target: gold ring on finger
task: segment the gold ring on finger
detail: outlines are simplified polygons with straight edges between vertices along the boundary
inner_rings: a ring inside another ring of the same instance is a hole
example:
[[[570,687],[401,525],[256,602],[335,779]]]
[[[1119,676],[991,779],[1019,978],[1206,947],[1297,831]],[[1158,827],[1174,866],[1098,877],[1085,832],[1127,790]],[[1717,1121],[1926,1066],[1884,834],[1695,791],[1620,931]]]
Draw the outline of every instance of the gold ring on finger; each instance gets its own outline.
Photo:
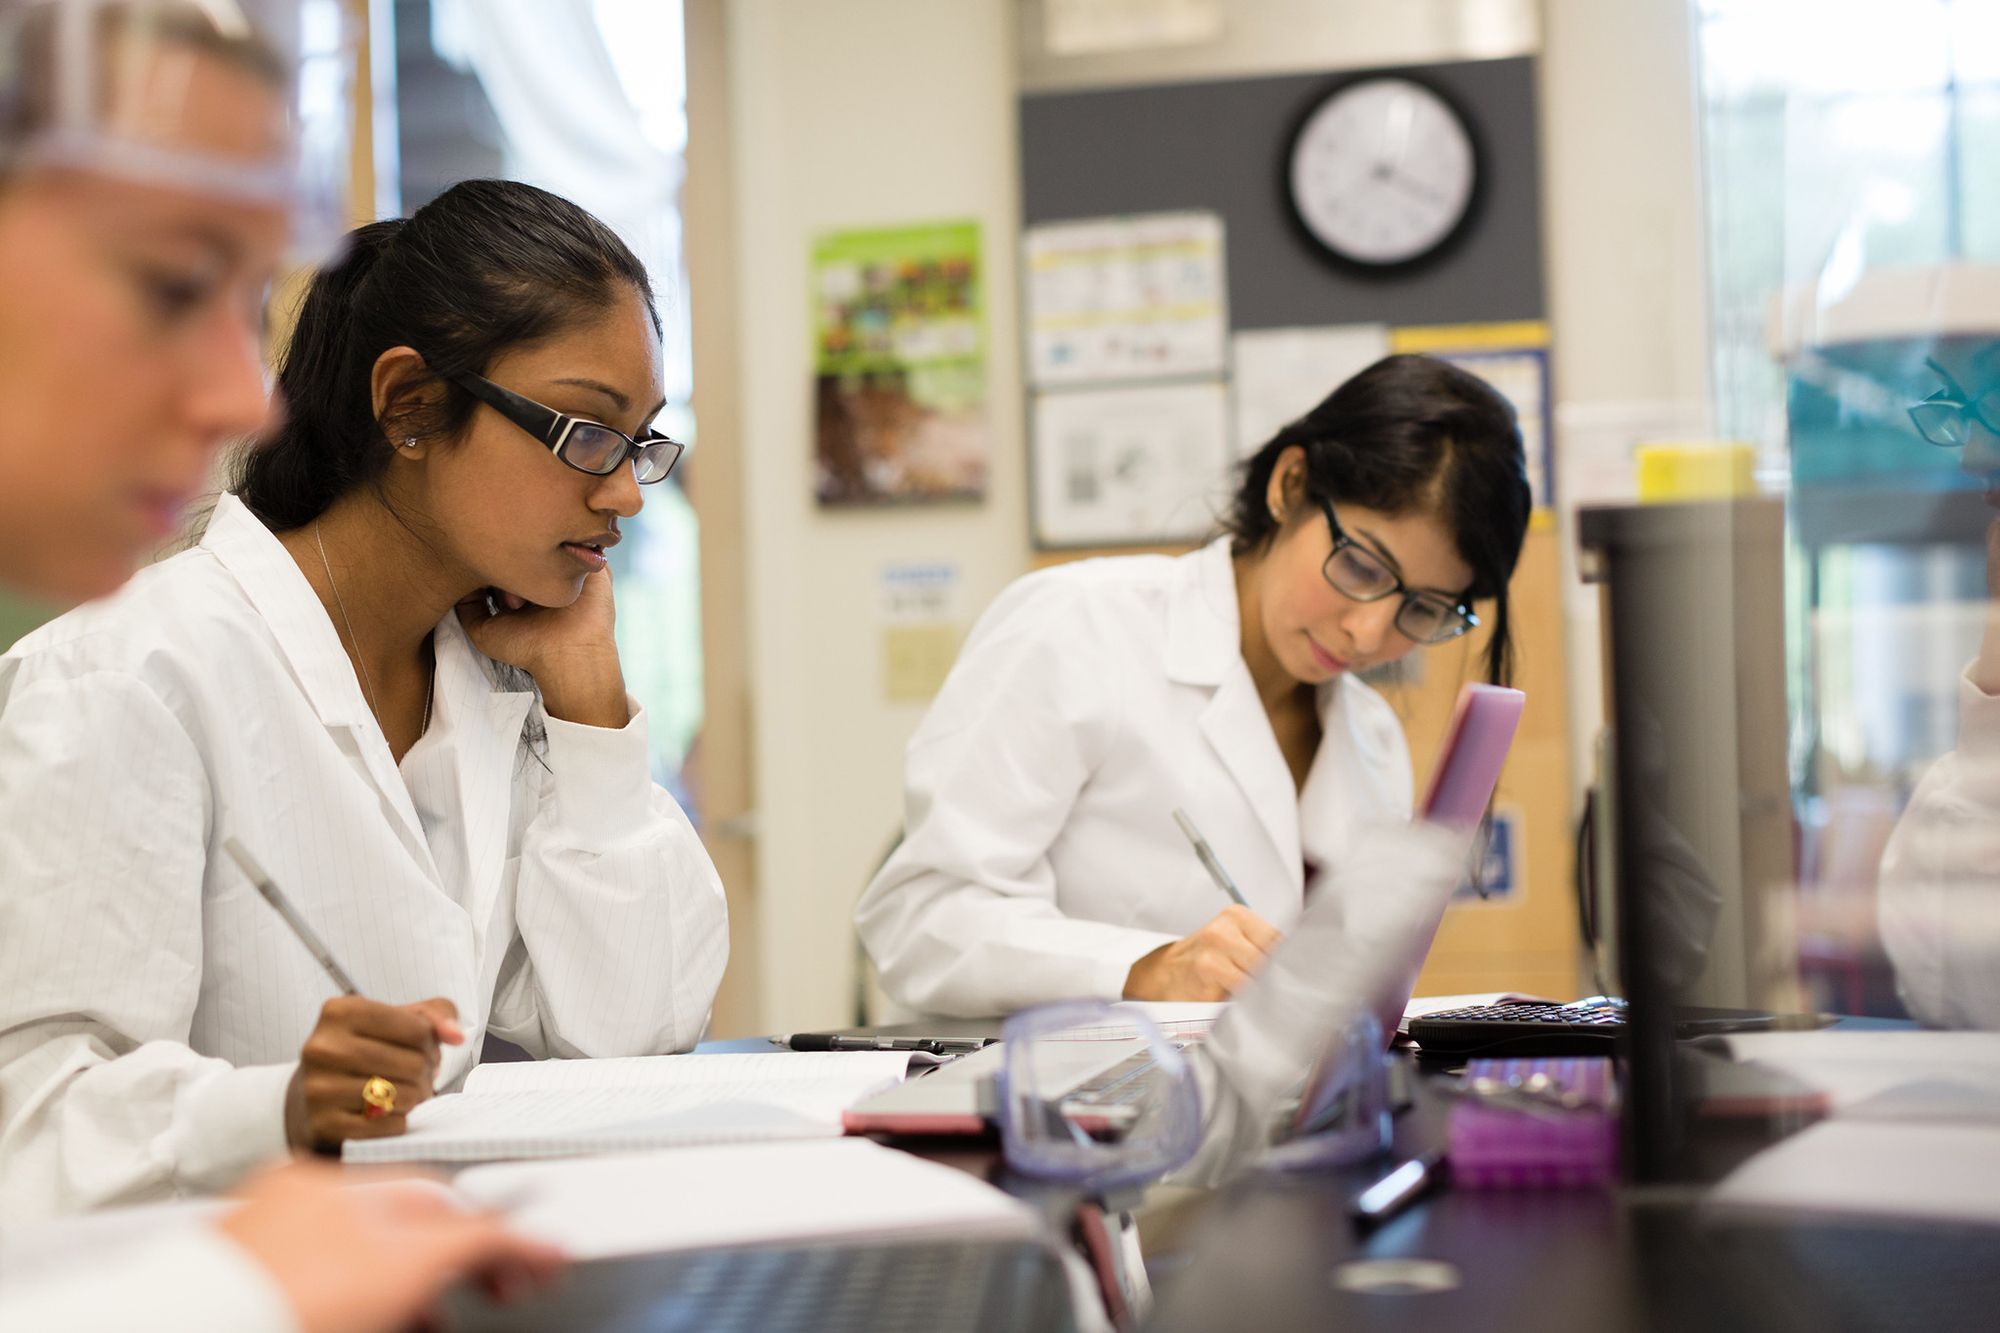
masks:
[[[375,1119],[394,1113],[396,1100],[396,1087],[390,1080],[379,1076],[369,1078],[363,1085],[361,1094],[365,1107],[364,1114],[366,1118]]]

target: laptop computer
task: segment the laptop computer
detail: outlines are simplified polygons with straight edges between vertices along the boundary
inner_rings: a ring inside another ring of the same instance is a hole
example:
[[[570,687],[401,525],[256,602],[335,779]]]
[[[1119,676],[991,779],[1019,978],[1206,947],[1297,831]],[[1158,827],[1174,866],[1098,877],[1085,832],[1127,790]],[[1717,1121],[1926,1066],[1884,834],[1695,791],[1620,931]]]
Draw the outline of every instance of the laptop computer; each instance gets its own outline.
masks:
[[[1484,817],[1518,727],[1526,696],[1520,691],[1481,683],[1463,686],[1418,812],[1424,820],[1461,830],[1475,829]],[[843,1115],[848,1132],[929,1135],[980,1134],[992,1124],[997,1110],[995,1079],[1005,1062],[1005,1047],[995,1044],[863,1100]],[[1144,1045],[1134,1039],[1079,1042],[1073,1070],[1075,1081],[1065,1100],[1073,1104],[1131,1099],[1144,1080]],[[1386,977],[1395,966],[1413,980],[1436,930],[1411,939],[1411,957],[1380,960]],[[1246,995],[1260,984],[1254,977],[1245,988]]]
[[[639,1333],[924,1333],[946,1328],[978,1333],[1070,1333],[1079,1327],[1065,1271],[1051,1248],[1022,1240],[945,1239],[928,1241],[755,1245],[597,1260],[580,1265],[552,1289],[517,1305],[497,1307],[469,1291],[455,1292],[447,1302],[447,1326],[471,1333],[545,1333],[554,1329]]]

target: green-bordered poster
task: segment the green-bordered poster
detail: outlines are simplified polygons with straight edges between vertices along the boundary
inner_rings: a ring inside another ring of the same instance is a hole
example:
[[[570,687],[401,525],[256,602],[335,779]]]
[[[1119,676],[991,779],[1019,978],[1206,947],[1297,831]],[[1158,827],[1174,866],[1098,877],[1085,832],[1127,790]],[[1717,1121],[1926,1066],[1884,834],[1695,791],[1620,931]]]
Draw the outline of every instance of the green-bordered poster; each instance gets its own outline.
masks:
[[[984,495],[990,455],[978,223],[947,223],[828,233],[818,239],[812,252],[816,391],[816,490],[823,506],[976,499]]]

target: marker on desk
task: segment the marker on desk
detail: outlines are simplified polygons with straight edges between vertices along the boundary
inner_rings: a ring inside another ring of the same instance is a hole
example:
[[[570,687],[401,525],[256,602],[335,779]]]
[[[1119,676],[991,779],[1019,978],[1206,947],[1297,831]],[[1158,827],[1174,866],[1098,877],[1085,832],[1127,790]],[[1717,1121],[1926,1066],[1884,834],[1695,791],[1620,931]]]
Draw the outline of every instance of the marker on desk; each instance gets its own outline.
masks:
[[[1399,1164],[1380,1179],[1355,1196],[1349,1209],[1359,1225],[1372,1226],[1393,1217],[1421,1195],[1441,1177],[1444,1160],[1442,1151],[1433,1150]]]
[[[833,1051],[907,1051],[942,1056],[970,1053],[993,1043],[998,1039],[982,1037],[948,1038],[905,1038],[864,1036],[821,1033],[801,1033],[769,1038],[773,1044],[804,1052]]]
[[[1192,845],[1198,857],[1218,887],[1222,889],[1236,905],[1248,907],[1247,902],[1210,847],[1184,810],[1177,808],[1172,813],[1174,819]]]
[[[358,988],[321,940],[264,870],[234,836],[224,839],[223,848],[249,879],[260,894],[275,910],[344,995],[359,995]]]

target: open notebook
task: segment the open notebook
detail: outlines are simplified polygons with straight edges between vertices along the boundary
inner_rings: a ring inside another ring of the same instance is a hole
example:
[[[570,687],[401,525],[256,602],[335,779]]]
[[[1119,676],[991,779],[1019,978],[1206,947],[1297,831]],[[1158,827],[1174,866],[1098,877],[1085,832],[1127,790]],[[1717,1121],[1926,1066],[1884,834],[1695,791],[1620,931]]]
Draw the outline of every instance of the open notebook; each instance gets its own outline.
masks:
[[[564,1156],[714,1144],[839,1136],[846,1107],[905,1078],[910,1058],[907,1052],[774,1053],[563,1060],[481,1065],[468,1076],[462,1092],[439,1096],[416,1108],[402,1137],[346,1141],[342,1159],[351,1162],[456,1162]]]

